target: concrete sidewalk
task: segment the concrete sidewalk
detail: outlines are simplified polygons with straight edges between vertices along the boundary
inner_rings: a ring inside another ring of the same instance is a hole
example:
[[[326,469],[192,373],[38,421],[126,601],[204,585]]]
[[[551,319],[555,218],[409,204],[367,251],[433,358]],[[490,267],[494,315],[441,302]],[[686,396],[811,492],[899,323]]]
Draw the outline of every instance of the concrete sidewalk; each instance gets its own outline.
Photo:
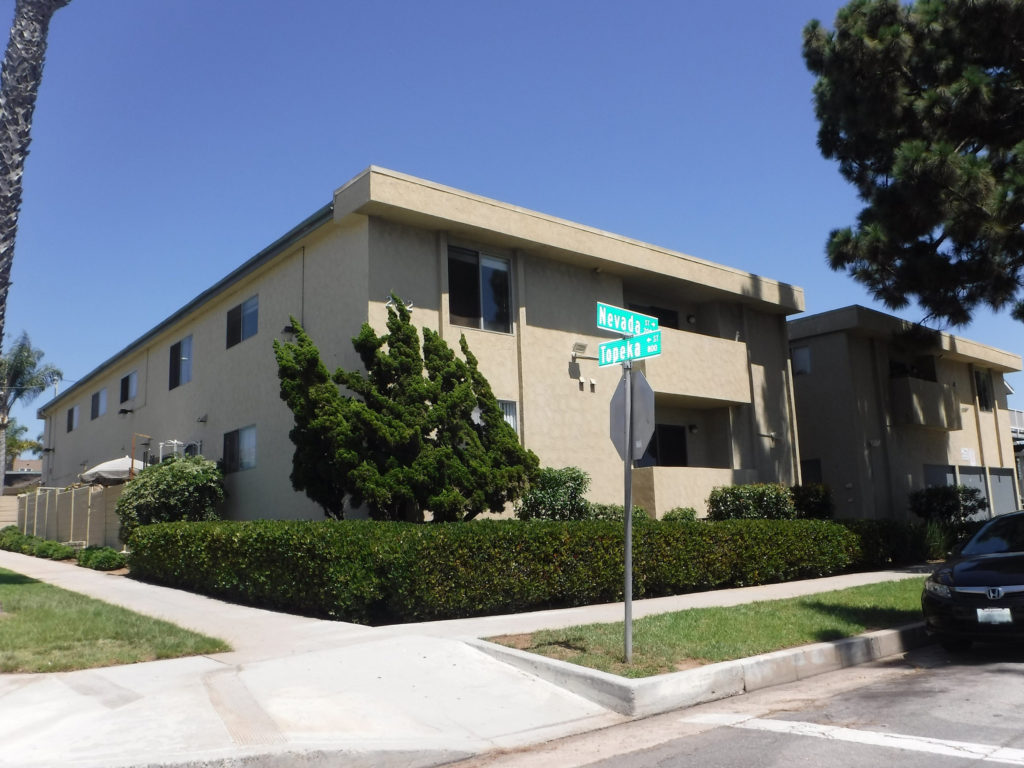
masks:
[[[522,746],[610,725],[631,717],[693,703],[703,696],[741,692],[755,683],[770,684],[896,652],[920,639],[912,631],[770,654],[762,661],[728,662],[646,681],[634,681],[493,649],[476,638],[622,619],[622,604],[376,628],[312,619],[250,608],[69,565],[0,551],[1,567],[226,640],[234,650],[222,654],[66,673],[0,676],[0,766],[276,766],[429,766],[455,761],[493,749]],[[634,602],[634,617],[689,608],[776,599],[920,575],[914,569],[851,575]]]

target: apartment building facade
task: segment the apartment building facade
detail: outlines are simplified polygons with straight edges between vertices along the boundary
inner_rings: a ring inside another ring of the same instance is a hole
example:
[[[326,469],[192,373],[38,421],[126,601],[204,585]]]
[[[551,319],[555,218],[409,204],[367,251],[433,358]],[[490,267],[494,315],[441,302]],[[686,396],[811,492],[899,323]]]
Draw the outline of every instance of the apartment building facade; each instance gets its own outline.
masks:
[[[923,487],[957,484],[978,488],[989,502],[992,514],[1006,513],[1020,507],[1020,490],[1015,471],[1014,446],[1004,373],[1021,370],[1021,356],[963,338],[917,326],[889,315],[856,305],[792,320],[789,330],[803,482],[824,482],[832,489],[839,517],[907,518],[909,492]]]
[[[677,506],[703,508],[708,492],[717,485],[766,481],[797,482],[798,462],[792,381],[789,374],[786,317],[804,309],[799,288],[529,210],[373,166],[337,190],[331,202],[38,410],[45,423],[44,484],[60,486],[74,483],[84,468],[133,452],[136,458],[184,450],[224,462],[232,518],[318,518],[321,510],[290,487],[292,414],[280,400],[272,340],[289,340],[290,316],[301,320],[330,368],[360,366],[351,341],[365,321],[383,331],[392,292],[411,306],[414,325],[434,329],[455,349],[464,334],[510,423],[545,466],[579,466],[592,476],[591,500],[622,503],[622,464],[609,437],[609,401],[622,372],[620,366],[600,367],[590,358],[610,335],[595,328],[596,301],[659,316],[663,337],[663,355],[638,364],[656,393],[656,432],[647,456],[633,472],[634,502],[657,514]]]

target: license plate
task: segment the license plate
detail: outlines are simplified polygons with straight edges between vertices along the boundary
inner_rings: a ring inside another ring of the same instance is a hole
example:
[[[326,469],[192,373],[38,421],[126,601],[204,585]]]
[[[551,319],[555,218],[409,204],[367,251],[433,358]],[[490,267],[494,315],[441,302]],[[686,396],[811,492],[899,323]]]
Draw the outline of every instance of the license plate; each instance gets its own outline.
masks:
[[[1012,616],[1009,608],[978,608],[977,613],[978,623],[997,624],[1012,623]]]

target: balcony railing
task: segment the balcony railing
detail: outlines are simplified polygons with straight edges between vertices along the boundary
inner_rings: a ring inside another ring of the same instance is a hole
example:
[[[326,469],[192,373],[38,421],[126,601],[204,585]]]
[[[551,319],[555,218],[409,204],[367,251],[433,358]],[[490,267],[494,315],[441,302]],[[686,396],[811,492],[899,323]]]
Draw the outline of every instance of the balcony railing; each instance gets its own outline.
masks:
[[[911,377],[890,379],[890,387],[893,423],[899,425],[911,425],[946,431],[953,431],[961,429],[960,411],[952,387],[935,382]]]
[[[1024,436],[1024,411],[1012,409],[1009,410],[1010,418],[1011,432],[1016,436]]]
[[[637,364],[656,393],[664,393],[726,404],[743,404],[751,402],[750,379],[746,347],[744,343],[696,333],[665,328],[662,332],[662,356]]]

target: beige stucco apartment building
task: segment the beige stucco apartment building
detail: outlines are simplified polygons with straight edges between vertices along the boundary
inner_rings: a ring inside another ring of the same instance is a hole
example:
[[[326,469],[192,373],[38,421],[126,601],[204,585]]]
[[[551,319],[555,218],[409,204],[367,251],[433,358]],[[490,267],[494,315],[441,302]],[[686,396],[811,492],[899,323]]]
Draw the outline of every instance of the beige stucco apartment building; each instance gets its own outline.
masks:
[[[580,466],[592,476],[591,500],[622,503],[624,469],[609,437],[609,401],[622,372],[619,366],[600,368],[592,358],[601,342],[615,338],[594,327],[598,300],[660,317],[664,354],[640,364],[656,393],[656,434],[642,467],[634,470],[634,502],[658,514],[679,505],[702,509],[709,490],[716,485],[764,481],[797,482],[798,462],[785,318],[804,309],[800,288],[374,166],[338,189],[330,203],[40,409],[45,425],[44,484],[55,487],[73,483],[83,468],[145,447],[151,457],[183,447],[226,462],[230,517],[239,518],[316,518],[322,512],[290,487],[292,415],[279,398],[272,340],[288,338],[289,315],[300,319],[331,368],[360,364],[350,341],[365,321],[382,331],[391,292],[413,307],[413,323],[437,330],[455,349],[464,333],[509,420],[545,466]]]
[[[838,517],[908,517],[908,493],[929,486],[960,484],[979,488],[990,502],[991,513],[1004,513],[1020,507],[1004,373],[1022,370],[1021,356],[941,332],[924,329],[889,315],[857,305],[792,320],[789,327],[803,482],[823,482],[832,488]]]

